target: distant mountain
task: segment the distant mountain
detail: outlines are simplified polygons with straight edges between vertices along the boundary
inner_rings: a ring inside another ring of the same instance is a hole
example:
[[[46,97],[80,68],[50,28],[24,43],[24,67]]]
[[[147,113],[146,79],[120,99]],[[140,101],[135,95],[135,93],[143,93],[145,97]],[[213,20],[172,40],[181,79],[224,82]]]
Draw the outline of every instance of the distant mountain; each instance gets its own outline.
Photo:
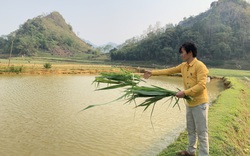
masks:
[[[98,46],[96,48],[103,53],[106,53],[111,52],[109,51],[117,47],[118,45],[118,44],[111,42],[108,43],[104,45]]]
[[[112,47],[113,47],[113,48],[118,46],[119,45],[113,42],[109,42],[105,44],[101,45],[98,45],[88,40],[84,39],[82,39],[83,41],[95,48],[100,47],[104,47],[108,45]]]
[[[83,41],[88,44],[92,47],[94,47],[94,48],[98,46],[89,40],[85,39],[82,38]]]
[[[113,42],[109,42],[103,46],[108,45],[110,45],[114,48],[118,46],[118,44]]]
[[[19,29],[10,34],[6,37],[0,37],[0,54],[2,53],[9,52],[10,44],[14,38],[13,49],[13,54],[20,55],[26,55],[30,56],[37,55],[44,53],[47,53],[52,55],[69,56],[90,55],[94,55],[98,52],[90,45],[79,38],[72,30],[71,26],[65,22],[65,20],[59,12],[53,12],[45,16],[39,16],[32,19],[27,20],[23,25],[21,25]]]
[[[112,60],[148,61],[153,61],[164,64],[176,64],[181,61],[178,54],[179,46],[186,41],[192,41],[197,44],[199,53],[198,57],[210,65],[222,65],[226,62],[231,62],[232,65],[239,63],[244,63],[241,61],[249,62],[250,56],[250,4],[243,0],[219,0],[211,3],[210,9],[196,16],[192,16],[182,21],[176,26],[168,28],[163,31],[159,30],[151,31],[144,35],[139,39],[131,39],[115,50],[113,50],[110,54]],[[235,63],[231,61],[236,60]]]

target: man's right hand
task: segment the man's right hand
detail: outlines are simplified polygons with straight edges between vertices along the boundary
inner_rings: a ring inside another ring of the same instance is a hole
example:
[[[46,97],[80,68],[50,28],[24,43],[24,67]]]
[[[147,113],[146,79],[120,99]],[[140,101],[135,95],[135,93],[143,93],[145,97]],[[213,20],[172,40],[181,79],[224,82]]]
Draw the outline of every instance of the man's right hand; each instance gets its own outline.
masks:
[[[150,71],[146,71],[148,70],[144,71],[144,76],[142,76],[146,79],[148,79],[152,74],[152,72]]]

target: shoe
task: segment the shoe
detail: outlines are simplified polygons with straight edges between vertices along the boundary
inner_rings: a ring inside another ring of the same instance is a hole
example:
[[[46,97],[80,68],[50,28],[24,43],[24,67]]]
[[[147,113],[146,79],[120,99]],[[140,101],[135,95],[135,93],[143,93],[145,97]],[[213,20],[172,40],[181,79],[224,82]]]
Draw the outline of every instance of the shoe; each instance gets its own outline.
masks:
[[[177,153],[177,156],[195,156],[195,154],[191,154],[184,150],[185,151],[181,151]]]

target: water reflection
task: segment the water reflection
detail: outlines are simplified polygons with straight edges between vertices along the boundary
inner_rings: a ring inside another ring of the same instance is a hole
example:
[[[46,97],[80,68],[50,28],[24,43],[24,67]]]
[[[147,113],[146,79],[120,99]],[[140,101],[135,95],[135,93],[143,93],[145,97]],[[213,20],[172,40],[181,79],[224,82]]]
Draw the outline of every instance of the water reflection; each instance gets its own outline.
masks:
[[[4,76],[0,77],[0,97],[1,101],[0,106],[0,155],[7,155],[11,156],[22,155],[34,155],[38,156],[51,155],[59,156],[66,155],[108,156],[139,155],[149,156],[154,155],[160,151],[178,135],[185,128],[185,110],[184,103],[181,103],[181,111],[176,108],[168,107],[168,104],[158,104],[155,109],[152,119],[154,130],[150,121],[150,110],[144,111],[141,109],[134,109],[134,104],[124,105],[124,101],[115,102],[109,105],[98,107],[84,111],[80,111],[88,105],[93,104],[108,102],[122,95],[122,90],[112,91],[95,91],[95,86],[91,84],[95,76],[88,76],[70,75],[68,76]],[[154,84],[171,89],[182,88],[182,83],[180,78],[164,77],[154,77],[148,80],[146,85]],[[215,98],[223,88],[220,82],[212,80],[208,86],[210,95]]]

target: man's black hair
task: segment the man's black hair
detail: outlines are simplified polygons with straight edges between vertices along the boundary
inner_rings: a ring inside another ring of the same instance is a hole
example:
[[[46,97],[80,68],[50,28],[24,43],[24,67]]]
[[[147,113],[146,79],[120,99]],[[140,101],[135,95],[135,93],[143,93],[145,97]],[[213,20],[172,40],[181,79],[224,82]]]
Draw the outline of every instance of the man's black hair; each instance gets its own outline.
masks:
[[[186,42],[182,44],[179,49],[179,53],[182,53],[181,49],[184,48],[186,51],[188,53],[192,51],[193,57],[196,57],[197,55],[197,48],[195,44],[191,42]]]

